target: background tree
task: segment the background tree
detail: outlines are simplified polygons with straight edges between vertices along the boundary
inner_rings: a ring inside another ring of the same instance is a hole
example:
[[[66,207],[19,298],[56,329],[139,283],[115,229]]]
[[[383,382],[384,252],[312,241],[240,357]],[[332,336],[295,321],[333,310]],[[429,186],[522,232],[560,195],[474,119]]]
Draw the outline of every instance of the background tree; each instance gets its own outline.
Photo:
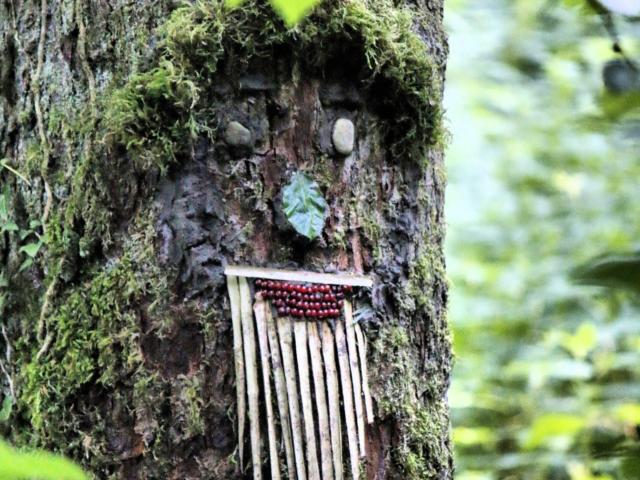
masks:
[[[288,30],[263,2],[247,2],[231,12],[218,1],[200,1],[177,6],[168,1],[122,2],[48,1],[3,3],[0,7],[0,150],[4,158],[0,207],[3,358],[4,432],[15,444],[47,447],[80,460],[100,478],[230,478],[235,474],[234,395],[230,323],[222,271],[226,263],[242,263],[319,270],[360,270],[373,275],[376,284],[361,315],[369,338],[377,419],[368,433],[370,456],[366,466],[367,478],[450,478],[452,473],[445,395],[451,370],[449,336],[444,315],[446,296],[443,254],[443,188],[441,100],[446,52],[441,2],[326,1],[301,25]],[[320,238],[310,241],[294,232],[281,211],[281,189],[298,170],[318,181],[330,209]],[[337,118],[352,120],[356,128],[355,150],[335,149],[331,131]]]

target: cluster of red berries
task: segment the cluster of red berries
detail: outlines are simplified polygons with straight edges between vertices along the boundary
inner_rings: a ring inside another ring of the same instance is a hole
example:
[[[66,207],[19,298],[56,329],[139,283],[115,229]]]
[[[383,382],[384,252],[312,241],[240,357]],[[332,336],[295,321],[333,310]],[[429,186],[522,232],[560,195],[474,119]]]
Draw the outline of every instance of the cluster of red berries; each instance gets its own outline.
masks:
[[[336,318],[340,316],[346,294],[352,292],[353,288],[349,286],[318,284],[298,284],[286,282],[257,279],[255,285],[265,299],[269,299],[277,309],[278,315],[285,316],[315,318]]]

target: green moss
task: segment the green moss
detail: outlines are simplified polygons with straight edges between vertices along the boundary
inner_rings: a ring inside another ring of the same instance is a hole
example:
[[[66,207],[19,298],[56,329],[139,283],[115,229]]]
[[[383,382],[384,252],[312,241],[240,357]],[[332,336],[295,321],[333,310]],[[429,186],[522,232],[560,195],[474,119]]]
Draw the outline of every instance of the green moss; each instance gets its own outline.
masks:
[[[373,345],[373,364],[382,366],[374,372],[374,384],[378,386],[376,396],[381,417],[392,415],[398,421],[400,437],[393,452],[393,459],[409,480],[422,480],[436,477],[442,466],[448,464],[451,453],[446,440],[449,436],[448,427],[449,423],[447,405],[444,401],[421,398],[421,393],[427,390],[427,384],[419,384],[421,376],[417,370],[419,364],[418,359],[414,358],[415,352],[410,347],[411,340],[406,329],[396,324],[390,324],[383,327]]]
[[[161,53],[156,68],[132,76],[122,88],[115,91],[108,99],[104,125],[107,138],[139,154],[151,150],[152,163],[163,166],[174,159],[179,139],[199,133],[204,123],[198,121],[197,112],[206,107],[199,104],[199,92],[208,91],[223,58],[239,63],[240,69],[254,59],[272,53],[274,48],[287,45],[303,58],[310,58],[309,67],[319,66],[335,48],[344,48],[344,43],[355,45],[362,51],[362,61],[368,70],[368,84],[383,81],[392,88],[386,88],[385,104],[395,112],[392,132],[394,153],[424,159],[426,147],[442,137],[440,104],[441,78],[422,41],[413,31],[414,14],[408,9],[395,7],[391,0],[341,2],[321,7],[310,19],[294,29],[286,29],[265,5],[246,1],[243,7],[231,11],[224,7],[222,1],[197,1],[176,9],[159,31],[161,38]]]
[[[50,321],[51,328],[55,328],[56,338],[47,355],[39,361],[26,342],[18,348],[22,365],[19,381],[21,388],[19,400],[33,429],[31,435],[34,442],[41,445],[56,445],[55,439],[62,440],[66,438],[65,431],[74,427],[74,412],[68,408],[68,402],[82,386],[93,383],[105,388],[112,388],[128,372],[134,371],[142,364],[137,339],[139,332],[138,313],[135,309],[142,299],[153,298],[162,299],[167,290],[166,279],[154,262],[153,240],[156,232],[149,219],[138,222],[125,248],[126,253],[110,265],[87,273],[84,280],[65,294]]]

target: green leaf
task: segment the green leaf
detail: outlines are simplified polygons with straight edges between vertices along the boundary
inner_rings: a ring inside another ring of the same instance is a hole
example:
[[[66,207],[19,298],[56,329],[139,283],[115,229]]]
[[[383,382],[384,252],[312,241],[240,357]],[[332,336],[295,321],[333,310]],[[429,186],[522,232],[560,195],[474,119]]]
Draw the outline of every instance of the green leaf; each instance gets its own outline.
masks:
[[[315,6],[319,4],[321,0],[271,0],[271,3],[274,9],[283,19],[288,26],[291,27],[300,22]]]
[[[284,21],[288,27],[293,27],[298,23],[317,5],[322,1],[320,0],[270,0],[273,8]],[[233,8],[240,6],[244,0],[225,0],[226,7]]]
[[[21,265],[19,269],[20,272],[22,272],[28,269],[29,268],[33,265],[33,259],[31,258],[27,258]]]
[[[32,243],[27,243],[27,244],[20,247],[20,252],[25,253],[31,258],[36,258],[36,256],[40,250],[40,247],[42,247],[42,242],[34,242]]]
[[[584,417],[574,415],[558,413],[551,413],[542,415],[535,419],[526,442],[526,447],[531,448],[536,448],[554,441],[561,439],[571,441],[571,438],[584,428],[586,422]]]
[[[574,270],[572,277],[575,282],[579,284],[608,287],[630,289],[640,291],[640,253],[635,252],[625,254],[607,253],[600,256]]]
[[[27,255],[32,259],[36,257],[42,245],[42,242],[34,242],[25,245],[21,247],[19,251],[26,254]]]
[[[573,357],[580,359],[584,359],[588,354],[592,350],[596,347],[598,338],[597,337],[597,327],[592,323],[582,323],[574,335],[564,333],[564,337],[561,342],[563,347],[571,353]]]
[[[56,455],[41,451],[25,452],[21,452],[12,448],[3,441],[0,441],[0,480],[31,480],[35,479],[42,480],[88,480],[88,476],[76,465],[70,461]]]
[[[289,184],[283,190],[283,209],[286,217],[296,231],[310,239],[318,237],[322,232],[327,208],[327,204],[323,196],[317,183],[304,174],[300,173],[296,173]]]
[[[12,221],[9,221],[3,225],[2,226],[2,231],[7,232],[14,232],[19,230],[19,228],[17,224]]]

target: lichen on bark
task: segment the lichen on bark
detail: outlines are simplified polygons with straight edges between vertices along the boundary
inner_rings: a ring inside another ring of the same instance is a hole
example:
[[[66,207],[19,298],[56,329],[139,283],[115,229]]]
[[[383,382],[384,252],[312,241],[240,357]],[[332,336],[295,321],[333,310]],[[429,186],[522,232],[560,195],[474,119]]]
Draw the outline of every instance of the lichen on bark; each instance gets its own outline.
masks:
[[[19,238],[11,233],[0,238],[0,266],[12,285],[1,313],[15,351],[11,368],[19,390],[10,425],[0,426],[17,443],[49,447],[79,458],[100,478],[227,478],[234,475],[233,390],[229,325],[222,270],[225,263],[250,263],[312,269],[364,269],[377,280],[374,291],[363,297],[374,361],[386,365],[372,381],[378,405],[378,421],[368,434],[372,453],[366,468],[368,478],[449,478],[452,474],[445,395],[450,373],[449,336],[445,319],[446,287],[443,256],[442,92],[446,51],[440,4],[383,0],[327,1],[300,26],[288,30],[261,1],[229,12],[219,0],[190,2],[175,8],[167,1],[115,2],[110,6],[75,0],[0,5],[0,48],[3,52],[0,149],[31,180],[29,185],[4,171],[2,178],[11,193],[11,214],[20,224],[45,216],[45,245],[35,268],[20,273]],[[322,185],[330,211],[322,238],[312,243],[291,234],[281,216],[279,192],[295,169],[310,173]],[[356,124],[356,153],[337,159],[330,140],[331,123],[345,116]],[[230,120],[243,122],[252,131],[252,149],[230,148],[220,137]],[[42,322],[46,338],[37,333]]]

